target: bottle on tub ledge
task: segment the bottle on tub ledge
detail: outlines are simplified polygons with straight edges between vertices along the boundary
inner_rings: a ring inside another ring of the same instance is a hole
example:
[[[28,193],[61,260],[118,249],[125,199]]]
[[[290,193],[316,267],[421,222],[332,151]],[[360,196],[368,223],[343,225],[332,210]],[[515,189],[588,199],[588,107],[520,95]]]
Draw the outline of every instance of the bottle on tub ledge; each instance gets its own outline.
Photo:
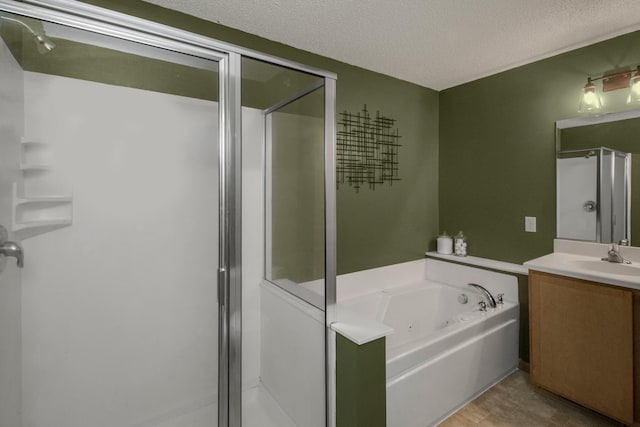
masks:
[[[437,237],[437,253],[449,255],[453,253],[453,240],[451,236],[447,235],[445,230],[443,234]]]
[[[457,256],[467,256],[467,237],[462,233],[464,232],[460,231],[459,232],[454,238],[454,254]]]

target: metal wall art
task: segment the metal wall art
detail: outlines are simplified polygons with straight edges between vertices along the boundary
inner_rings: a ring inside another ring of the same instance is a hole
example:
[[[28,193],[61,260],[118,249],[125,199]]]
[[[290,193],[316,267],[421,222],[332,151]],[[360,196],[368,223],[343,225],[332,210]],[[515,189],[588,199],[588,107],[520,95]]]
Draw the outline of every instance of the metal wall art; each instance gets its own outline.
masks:
[[[372,118],[365,104],[362,111],[355,114],[346,111],[341,113],[337,125],[337,149],[336,160],[337,186],[348,184],[358,192],[365,183],[371,190],[375,190],[376,185],[387,183],[391,186],[394,181],[399,181],[398,170],[398,150],[401,145],[397,142],[400,137],[398,129],[393,127],[397,120],[383,116],[377,111],[375,117]]]

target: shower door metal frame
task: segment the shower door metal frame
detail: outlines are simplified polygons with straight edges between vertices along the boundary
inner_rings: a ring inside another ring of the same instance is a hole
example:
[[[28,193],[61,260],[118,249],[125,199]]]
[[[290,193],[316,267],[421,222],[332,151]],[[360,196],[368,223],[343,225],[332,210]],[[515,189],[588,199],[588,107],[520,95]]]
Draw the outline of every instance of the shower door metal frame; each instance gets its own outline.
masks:
[[[325,352],[326,374],[325,378],[326,398],[326,427],[335,427],[336,423],[336,357],[335,346],[336,334],[330,326],[336,321],[337,289],[337,245],[336,166],[336,77],[326,76],[325,81],[325,127],[324,131],[325,145],[325,256]]]
[[[276,57],[148,20],[73,0],[0,0],[0,10],[18,15],[22,15],[71,27],[216,61],[219,65],[219,237],[219,260],[218,279],[219,317],[218,426],[242,426],[241,407],[241,347],[242,282],[241,237],[242,233],[241,176],[241,57],[244,56],[323,77],[325,82],[325,297],[326,340],[327,426],[335,425],[335,374],[334,333],[330,330],[336,299],[335,142],[335,108],[336,74],[324,70]]]
[[[240,84],[241,56],[234,53],[229,55],[229,61],[220,64],[220,78],[224,80],[224,90],[220,90],[220,105],[224,105],[227,112],[226,116],[221,118],[220,128],[225,135],[220,138],[219,169],[219,235],[225,237],[219,239],[218,298],[219,308],[218,347],[218,426],[241,426],[241,364],[235,361],[241,361],[241,300],[242,296],[241,257],[241,153],[239,148],[241,139],[241,125]]]

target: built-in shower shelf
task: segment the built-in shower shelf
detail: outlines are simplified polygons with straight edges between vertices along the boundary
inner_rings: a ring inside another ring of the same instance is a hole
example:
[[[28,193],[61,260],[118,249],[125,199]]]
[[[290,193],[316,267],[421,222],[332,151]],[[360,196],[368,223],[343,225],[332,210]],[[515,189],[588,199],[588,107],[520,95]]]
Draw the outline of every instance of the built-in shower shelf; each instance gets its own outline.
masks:
[[[62,219],[57,219],[34,221],[14,224],[13,231],[20,231],[30,229],[53,228],[53,229],[67,226],[72,225],[72,220],[68,219],[60,218]]]
[[[51,166],[47,165],[26,164],[25,164],[20,164],[20,170],[25,172],[32,171],[48,171],[52,169]]]
[[[29,145],[33,146],[38,145],[47,145],[45,142],[29,139],[22,137],[21,140],[21,144],[24,145]]]
[[[12,230],[20,234],[23,239],[48,232],[60,228],[72,225],[72,206],[73,198],[70,196],[60,196],[56,195],[48,196],[30,196],[19,195],[18,183],[13,183],[13,196],[12,200],[13,210]]]
[[[14,202],[15,206],[22,205],[37,205],[35,204],[44,205],[57,205],[72,202],[72,197],[68,196],[45,196],[43,197],[26,197],[16,198]]]
[[[72,221],[68,219],[57,219],[59,220],[51,219],[53,220],[27,222],[18,224],[13,224],[13,232],[21,241],[35,236],[43,234],[65,227],[72,225]]]

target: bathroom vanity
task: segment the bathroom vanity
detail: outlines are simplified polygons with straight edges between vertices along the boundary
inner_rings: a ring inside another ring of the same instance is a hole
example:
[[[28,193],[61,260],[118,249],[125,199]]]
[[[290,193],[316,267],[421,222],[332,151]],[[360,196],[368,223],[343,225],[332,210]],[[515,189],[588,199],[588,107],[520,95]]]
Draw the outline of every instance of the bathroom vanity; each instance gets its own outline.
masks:
[[[623,248],[622,253],[633,259],[632,264],[615,264],[600,260],[605,255],[608,245],[556,240],[554,253],[525,263],[529,270],[530,349],[531,379],[533,384],[629,425],[640,419],[640,262],[638,248]]]
[[[530,291],[530,358],[532,383],[627,424],[633,423],[634,393],[634,299],[636,302],[636,312],[640,312],[640,295],[630,290],[569,277],[534,271],[530,271],[529,283]]]

